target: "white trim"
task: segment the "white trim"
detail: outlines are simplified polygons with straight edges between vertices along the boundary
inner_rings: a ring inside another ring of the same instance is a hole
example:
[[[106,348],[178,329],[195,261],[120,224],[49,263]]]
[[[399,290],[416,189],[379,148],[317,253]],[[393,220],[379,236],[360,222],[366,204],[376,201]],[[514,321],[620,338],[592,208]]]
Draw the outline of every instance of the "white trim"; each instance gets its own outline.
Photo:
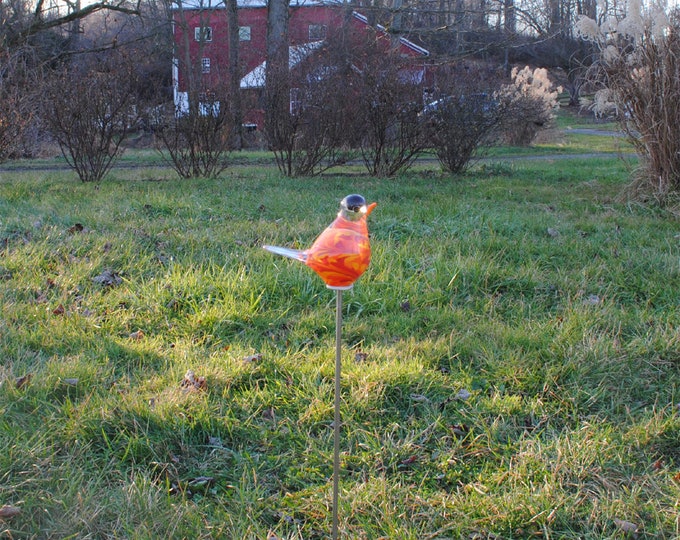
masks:
[[[240,84],[240,89],[251,89],[262,88],[265,86],[266,74],[266,59],[242,78]],[[323,41],[317,41],[301,45],[289,47],[289,69],[293,68],[323,44]]]
[[[171,5],[171,10],[190,10],[225,9],[225,4],[223,0],[172,0]],[[290,0],[290,7],[312,6],[335,5],[344,6],[343,0]],[[267,7],[269,0],[237,0],[237,4],[239,8],[254,8]]]
[[[429,56],[430,54],[428,50],[421,47],[407,39],[403,37],[399,37],[399,42],[407,47],[424,56]],[[370,26],[369,22],[367,17],[355,11],[352,12],[353,17],[360,21],[368,26]],[[389,35],[389,33],[385,27],[379,24],[374,27],[385,34]]]

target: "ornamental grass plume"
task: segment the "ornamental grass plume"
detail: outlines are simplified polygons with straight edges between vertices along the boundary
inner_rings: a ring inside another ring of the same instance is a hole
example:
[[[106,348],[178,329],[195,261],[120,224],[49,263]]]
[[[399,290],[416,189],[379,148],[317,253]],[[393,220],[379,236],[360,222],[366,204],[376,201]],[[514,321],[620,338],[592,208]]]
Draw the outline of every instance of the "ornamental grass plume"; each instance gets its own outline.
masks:
[[[532,142],[539,130],[548,127],[554,118],[554,112],[558,104],[557,99],[562,87],[554,87],[546,69],[542,68],[533,69],[526,65],[523,69],[513,68],[511,73],[512,83],[504,86],[496,93],[495,97],[503,106],[505,113],[504,123],[506,127],[504,131],[507,142],[514,145],[527,145]]]
[[[629,0],[626,16],[619,20],[609,19],[600,26],[593,20],[583,16],[578,19],[576,27],[579,36],[593,43],[599,51],[599,58],[594,64],[589,77],[597,90],[593,107],[595,115],[616,114],[621,127],[636,150],[640,161],[626,194],[637,199],[650,200],[665,204],[677,201],[680,194],[680,135],[677,130],[680,120],[680,110],[676,105],[680,100],[680,78],[676,77],[680,70],[680,11],[668,12],[662,4],[645,9],[639,0]]]

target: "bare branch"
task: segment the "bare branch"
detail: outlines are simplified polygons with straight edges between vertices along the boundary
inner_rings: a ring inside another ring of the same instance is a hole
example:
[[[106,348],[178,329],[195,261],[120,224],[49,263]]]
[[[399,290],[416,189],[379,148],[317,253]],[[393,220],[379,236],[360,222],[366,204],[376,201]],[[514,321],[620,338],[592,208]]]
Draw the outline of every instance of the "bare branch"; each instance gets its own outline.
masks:
[[[95,13],[102,11],[111,11],[131,15],[140,15],[139,0],[135,7],[128,7],[123,2],[114,4],[105,1],[97,2],[75,10],[65,15],[47,19],[43,17],[44,13],[43,9],[44,0],[38,0],[32,21],[26,27],[20,31],[18,35],[20,39],[25,39],[40,32],[65,25],[78,20],[81,20]]]

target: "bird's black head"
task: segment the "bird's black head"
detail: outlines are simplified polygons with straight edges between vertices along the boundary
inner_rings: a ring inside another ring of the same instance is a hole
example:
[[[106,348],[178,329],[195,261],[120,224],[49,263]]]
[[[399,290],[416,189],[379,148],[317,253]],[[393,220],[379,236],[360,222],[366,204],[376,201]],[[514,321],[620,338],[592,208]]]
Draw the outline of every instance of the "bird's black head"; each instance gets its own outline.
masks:
[[[352,194],[347,196],[341,201],[341,205],[342,209],[351,212],[356,213],[360,213],[366,206],[366,202],[365,198],[361,195],[357,194]]]

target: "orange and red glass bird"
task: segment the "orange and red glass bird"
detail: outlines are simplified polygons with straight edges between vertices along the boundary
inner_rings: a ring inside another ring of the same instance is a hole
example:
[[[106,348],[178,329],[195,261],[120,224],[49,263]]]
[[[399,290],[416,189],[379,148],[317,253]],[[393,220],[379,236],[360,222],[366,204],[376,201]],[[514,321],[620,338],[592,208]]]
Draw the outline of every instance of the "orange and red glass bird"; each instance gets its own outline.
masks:
[[[314,270],[331,289],[349,289],[369,266],[371,254],[367,224],[367,217],[378,203],[367,205],[363,195],[352,194],[342,199],[340,210],[336,218],[317,238],[308,250],[300,250],[268,245],[262,246],[268,251],[301,261]]]

